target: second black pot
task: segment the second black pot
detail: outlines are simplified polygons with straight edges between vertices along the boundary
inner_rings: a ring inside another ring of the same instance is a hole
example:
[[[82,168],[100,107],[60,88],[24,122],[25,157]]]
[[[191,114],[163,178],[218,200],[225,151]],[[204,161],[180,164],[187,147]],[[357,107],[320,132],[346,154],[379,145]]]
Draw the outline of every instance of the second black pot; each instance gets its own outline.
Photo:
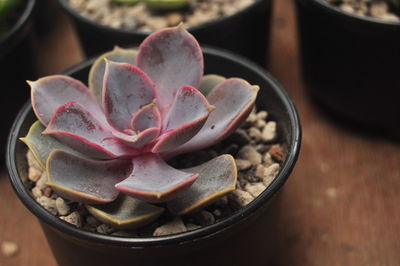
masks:
[[[184,233],[159,237],[135,238],[120,237],[100,234],[79,229],[63,221],[48,212],[33,199],[27,186],[27,164],[25,156],[27,148],[18,138],[25,135],[35,118],[30,103],[27,103],[18,116],[11,131],[8,144],[7,162],[11,183],[20,199],[39,220],[55,256],[60,266],[98,266],[121,265],[154,266],[202,266],[207,265],[230,266],[264,266],[275,245],[274,238],[275,227],[279,209],[279,200],[276,196],[289,176],[296,162],[300,147],[301,131],[297,113],[289,97],[279,83],[272,77],[254,64],[232,54],[213,49],[204,49],[206,73],[214,73],[230,77],[236,76],[244,78],[252,84],[259,84],[260,90],[256,104],[259,110],[264,109],[268,110],[271,119],[277,121],[279,141],[287,151],[287,156],[278,175],[268,188],[259,196],[249,204],[229,217],[212,225]],[[92,60],[81,64],[66,73],[85,82]]]
[[[382,135],[393,136],[400,139],[400,128],[398,124],[400,112],[400,82],[399,73],[400,51],[400,23],[367,17],[363,17],[341,11],[338,7],[329,4],[324,0],[297,0],[298,21],[299,25],[304,78],[313,98],[331,113],[355,125],[361,125],[363,129],[369,132],[378,132]]]
[[[206,44],[230,50],[245,56],[262,65],[266,65],[266,58],[268,49],[269,29],[271,10],[271,0],[255,0],[254,4],[230,16],[221,18],[201,25],[187,28],[201,44]],[[68,4],[68,0],[59,0],[60,4],[73,19],[81,42],[87,56],[92,56],[99,53],[110,50],[116,45],[125,46],[130,46],[141,43],[149,33],[117,29],[102,25],[96,22],[82,16]]]
[[[0,118],[3,130],[0,133],[0,159],[4,158],[5,145],[8,133],[4,129],[10,128],[13,122],[13,118],[21,107],[29,99],[29,89],[25,81],[28,79],[34,79],[36,76],[34,63],[32,42],[33,34],[32,30],[33,26],[33,16],[36,4],[36,0],[25,0],[20,8],[18,17],[13,25],[0,38],[0,63],[1,83],[0,87],[4,94],[0,99]]]

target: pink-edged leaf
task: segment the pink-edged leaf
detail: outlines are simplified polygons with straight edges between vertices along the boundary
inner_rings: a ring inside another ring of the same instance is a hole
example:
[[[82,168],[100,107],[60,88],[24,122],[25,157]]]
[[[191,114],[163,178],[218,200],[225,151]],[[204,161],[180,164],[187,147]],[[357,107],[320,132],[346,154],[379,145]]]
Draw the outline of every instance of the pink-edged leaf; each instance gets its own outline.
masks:
[[[133,229],[142,226],[151,222],[155,220],[163,213],[164,209],[133,198],[129,196],[125,195],[121,193],[116,200],[110,203],[99,205],[92,206],[86,205],[86,209],[95,217],[99,220],[106,224],[112,225],[113,227],[123,229]]]
[[[133,170],[129,177],[116,185],[116,188],[125,193],[135,198],[149,202],[164,202],[169,200],[176,196],[180,192],[184,190],[192,184],[197,178],[198,174],[183,172],[172,167],[165,163],[157,154],[148,153],[132,158]]]
[[[155,88],[153,83],[146,74],[136,67],[126,63],[119,63],[108,61],[106,64],[106,68],[104,77],[103,100],[103,105],[107,119],[112,126],[121,131],[128,129],[130,129],[132,116],[134,114],[143,106],[152,102],[155,97]]]
[[[173,213],[177,215],[183,215],[201,209],[220,197],[234,190],[236,186],[237,178],[237,171],[234,158],[230,155],[222,155],[207,162],[195,167],[188,169],[184,169],[183,171],[195,172],[199,173],[199,176],[195,182],[190,187],[168,203],[168,209]]]
[[[99,121],[87,110],[80,104],[75,102],[70,102],[63,105],[57,109],[49,124],[43,134],[54,135],[64,144],[90,157],[102,159],[122,157],[134,153],[134,151],[115,138],[109,129],[104,126],[104,124]]]
[[[209,116],[210,112],[214,110],[215,108],[209,104],[206,98],[196,89],[189,86],[183,86],[177,93],[172,106],[163,121],[162,134],[154,147],[152,151],[158,153],[168,151],[174,149],[191,139],[195,135],[197,134]]]
[[[118,196],[119,192],[114,185],[127,177],[131,171],[132,167],[131,162],[126,160],[99,161],[83,158],[61,150],[56,150],[51,153],[47,162],[48,184],[61,196],[71,200],[88,204],[97,204],[111,202]]]
[[[105,121],[105,118],[101,108],[96,101],[94,96],[82,82],[67,76],[57,75],[52,75],[33,82],[28,82],[31,88],[32,107],[37,117],[43,125],[47,125],[56,109],[65,103],[74,101],[83,105],[101,121]]]
[[[137,112],[132,116],[131,122],[131,126],[133,130],[138,131],[142,131],[151,128],[161,128],[161,118],[160,113],[155,103],[152,103],[145,106],[144,106]]]
[[[125,49],[115,46],[113,50],[109,52],[105,53],[98,57],[91,67],[88,80],[89,88],[95,96],[99,104],[102,104],[103,90],[103,82],[106,64],[106,59],[114,62],[127,63],[134,65],[136,64],[137,51],[132,49]]]
[[[211,113],[201,130],[190,140],[175,150],[168,153],[163,154],[164,157],[168,157],[190,151],[205,148],[218,142],[235,130],[242,124],[250,113],[254,105],[259,87],[250,85],[249,83],[244,80],[237,78],[231,78],[222,82],[211,91],[208,93],[207,100],[216,107],[216,110]]]
[[[203,57],[201,49],[196,39],[181,26],[176,27],[167,28],[152,34],[144,40],[140,46],[137,58],[137,64],[153,81],[156,85],[157,89],[157,103],[160,108],[161,114],[164,117],[171,105],[178,89],[185,85],[196,87],[200,86],[200,81],[203,74]]]
[[[117,138],[118,138],[126,144],[134,148],[141,148],[143,147],[157,138],[160,132],[160,128],[150,128],[143,131],[138,134],[128,135],[120,132],[114,131],[111,133]]]

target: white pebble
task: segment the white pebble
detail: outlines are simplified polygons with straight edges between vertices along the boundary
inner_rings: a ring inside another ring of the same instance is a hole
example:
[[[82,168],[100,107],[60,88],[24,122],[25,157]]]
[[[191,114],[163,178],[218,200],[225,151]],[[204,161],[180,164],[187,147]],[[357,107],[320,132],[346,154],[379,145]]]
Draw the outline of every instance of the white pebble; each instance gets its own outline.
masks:
[[[266,186],[262,183],[254,183],[256,184],[247,183],[244,188],[246,191],[250,193],[253,197],[257,197],[258,196],[265,190]]]
[[[1,243],[1,247],[2,253],[5,257],[10,257],[14,256],[18,253],[19,249],[18,245],[14,242],[9,241],[5,241]]]
[[[257,165],[261,163],[262,162],[262,158],[261,154],[257,152],[257,151],[254,146],[249,145],[245,145],[238,153],[238,158],[250,161],[251,164],[253,165]]]
[[[177,217],[168,223],[164,224],[154,230],[156,231],[153,232],[153,236],[160,236],[185,232],[187,231],[187,229],[182,220],[180,217]]]
[[[241,159],[236,159],[236,164],[239,171],[241,171],[249,169],[252,165],[250,161]]]
[[[275,121],[269,121],[265,126],[262,132],[262,140],[266,142],[270,142],[275,140],[277,135],[276,129],[277,125]]]
[[[229,195],[233,202],[237,204],[238,206],[243,207],[250,203],[254,198],[249,192],[238,189],[236,189],[236,190],[229,194]]]
[[[80,214],[76,211],[73,212],[67,216],[60,216],[60,220],[61,219],[71,224],[76,226],[77,227],[81,227],[82,225],[82,219]]]
[[[59,197],[57,198],[56,199],[56,206],[57,210],[60,215],[67,215],[69,213],[70,209],[70,208],[65,202],[63,198]]]
[[[47,210],[54,215],[58,214],[57,213],[56,203],[54,199],[49,198],[45,196],[41,196],[41,197],[36,199],[38,203],[44,207]]]

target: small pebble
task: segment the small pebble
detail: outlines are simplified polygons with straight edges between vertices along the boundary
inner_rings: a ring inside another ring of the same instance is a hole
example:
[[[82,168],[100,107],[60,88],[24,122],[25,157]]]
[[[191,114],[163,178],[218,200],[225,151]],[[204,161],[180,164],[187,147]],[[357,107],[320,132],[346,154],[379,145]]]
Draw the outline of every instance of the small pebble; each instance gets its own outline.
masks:
[[[262,159],[264,166],[268,167],[269,166],[273,164],[274,162],[270,153],[269,152],[265,152],[262,158]]]
[[[82,226],[82,219],[80,214],[76,211],[73,212],[67,216],[60,216],[60,220],[61,219],[79,228]]]
[[[266,111],[259,111],[256,115],[257,120],[265,120],[263,121],[267,120],[268,114],[268,112]]]
[[[200,225],[205,226],[210,225],[215,223],[215,219],[212,213],[203,210],[203,211],[200,212],[193,215],[195,218],[195,219]]]
[[[183,220],[179,217],[175,217],[173,220],[165,224],[164,224],[154,230],[156,231],[153,232],[153,236],[160,236],[172,234],[175,234],[188,231],[187,230],[187,229],[182,221]]]
[[[263,129],[267,123],[265,120],[258,119],[255,123],[255,126],[259,129]]]
[[[19,247],[18,246],[15,242],[8,241],[4,241],[1,243],[1,247],[2,253],[5,257],[12,257],[16,255],[19,251]]]
[[[110,234],[113,236],[129,237],[136,237],[139,235],[136,232],[132,231],[117,231]]]
[[[41,190],[36,186],[33,188],[32,189],[32,194],[36,200],[37,199],[40,198],[42,195],[43,197],[43,194]]]
[[[40,175],[40,179],[36,182],[36,187],[43,191],[46,186],[47,188],[47,176],[46,172],[43,172],[41,176]]]
[[[51,198],[52,192],[52,188],[48,186],[46,187],[45,187],[43,191],[43,195],[49,198],[50,196]]]
[[[49,198],[45,196],[41,196],[41,197],[37,199],[37,202],[41,205],[47,210],[54,215],[58,214],[57,213],[56,203],[54,199]]]
[[[96,227],[96,231],[99,233],[104,234],[110,234],[116,231],[117,230],[109,225],[105,224],[100,224],[100,225]]]
[[[258,196],[265,190],[266,186],[262,183],[258,183],[250,184],[252,183],[247,183],[244,188],[245,190],[246,191],[250,193],[253,197],[257,197]]]
[[[255,127],[251,127],[248,132],[248,135],[253,139],[256,141],[260,141],[262,135],[260,130],[259,129]]]
[[[28,177],[30,181],[35,182],[37,182],[42,174],[43,171],[40,169],[35,168],[37,167],[29,167]]]
[[[276,127],[277,125],[275,121],[271,121],[267,123],[262,131],[262,140],[266,142],[270,142],[275,140],[277,136]]]
[[[284,155],[282,150],[280,146],[281,145],[273,145],[268,152],[274,160],[278,162],[282,162],[284,159]]]
[[[252,165],[257,165],[261,163],[262,161],[262,157],[260,153],[258,152],[257,151],[254,146],[250,145],[245,145],[238,153],[238,158],[239,158],[250,161]]]
[[[263,184],[267,187],[268,187],[278,174],[280,170],[280,165],[277,163],[272,164],[272,165],[265,169],[264,173],[264,177],[262,179]]]
[[[249,192],[238,189],[236,189],[236,190],[230,193],[229,196],[235,204],[236,203],[239,207],[243,207],[250,203],[254,198]]]
[[[252,165],[250,161],[241,159],[236,159],[236,164],[239,171],[243,171],[249,169]]]
[[[57,197],[55,203],[56,203],[56,207],[59,214],[64,216],[68,214],[70,210],[70,207],[66,204],[64,199],[60,197]]]

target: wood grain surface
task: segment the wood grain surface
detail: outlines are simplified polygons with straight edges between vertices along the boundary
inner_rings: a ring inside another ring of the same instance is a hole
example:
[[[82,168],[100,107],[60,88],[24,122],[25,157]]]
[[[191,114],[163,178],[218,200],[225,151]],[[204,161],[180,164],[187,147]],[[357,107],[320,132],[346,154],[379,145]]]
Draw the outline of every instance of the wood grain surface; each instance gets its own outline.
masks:
[[[294,172],[285,186],[283,195],[282,210],[278,218],[279,223],[277,248],[273,265],[291,266],[310,265],[314,266],[333,265],[395,266],[400,264],[400,144],[368,135],[345,128],[327,117],[311,103],[301,79],[294,5],[291,0],[275,0],[272,25],[269,69],[287,89],[299,111],[303,128],[303,138],[301,154]],[[7,241],[15,242],[19,247],[19,251],[14,257],[6,257],[0,251],[0,266],[54,266],[56,263],[37,221],[18,200],[11,188],[3,170],[0,176],[0,242]],[[83,59],[82,54],[70,23],[61,13],[56,30],[38,38],[38,65],[41,75],[57,73]]]

